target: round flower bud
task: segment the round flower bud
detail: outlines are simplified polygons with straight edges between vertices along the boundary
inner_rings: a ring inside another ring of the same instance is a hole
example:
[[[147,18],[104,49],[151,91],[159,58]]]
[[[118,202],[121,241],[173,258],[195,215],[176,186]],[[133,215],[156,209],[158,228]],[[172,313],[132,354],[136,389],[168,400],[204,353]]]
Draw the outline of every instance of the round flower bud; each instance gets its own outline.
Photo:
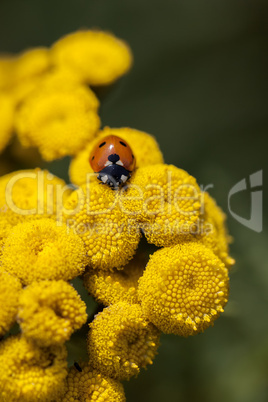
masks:
[[[132,62],[132,55],[130,49],[126,43],[109,33],[96,30],[81,30],[63,37],[57,41],[52,48],[51,52],[52,62],[57,66],[63,66],[73,70],[76,75],[80,77],[81,82],[94,86],[110,84],[124,74],[130,69]]]
[[[74,288],[66,282],[61,280],[57,281],[46,281],[34,283],[26,287],[21,293],[19,301],[18,320],[24,336],[41,346],[49,346],[63,343],[68,340],[73,332],[81,327],[87,321],[86,306]]]
[[[83,186],[78,190],[73,192],[67,200],[65,208],[65,220],[68,227],[81,237],[84,243],[87,256],[87,263],[89,267],[107,270],[124,266],[134,255],[140,239],[141,235],[136,221],[131,219],[125,214],[121,210],[118,200],[119,195],[117,191],[114,191],[107,186],[102,186],[97,182],[93,182]]]
[[[0,178],[0,256],[2,251],[2,246],[12,227],[21,222],[38,218],[50,217],[56,220],[61,210],[63,201],[70,192],[64,181],[58,178],[45,170],[37,169],[33,170],[27,170],[15,171]]]
[[[12,76],[14,85],[19,85],[22,81],[40,76],[47,72],[50,66],[50,52],[47,48],[41,47],[39,48],[34,48],[27,50],[23,52],[13,59],[13,63]]]
[[[65,378],[67,374],[67,353],[66,349],[63,345],[46,348],[40,348],[23,337],[17,336],[11,336],[0,343],[0,393],[3,401],[16,402],[34,402],[38,400],[45,402],[50,402],[59,398],[63,395],[65,384]]]
[[[223,309],[228,299],[228,285],[229,283],[228,272],[224,265],[213,252],[202,244],[197,242],[190,242],[166,248],[157,251],[152,255],[143,275],[139,281],[138,293],[144,315],[162,331],[165,333],[171,333],[187,337],[202,332],[213,323]]]
[[[2,268],[19,278],[23,284],[29,284],[34,281],[60,279],[69,280],[83,273],[85,266],[85,252],[83,242],[78,236],[71,232],[68,233],[66,225],[58,226],[53,220],[47,219],[40,219],[38,220],[21,223],[14,227],[10,233],[4,244],[2,258]]]
[[[89,365],[83,364],[82,363],[78,370],[76,367],[72,367],[69,371],[67,378],[67,391],[61,400],[64,402],[84,401],[105,402],[126,402],[123,386],[119,381],[104,376],[95,370]]]
[[[201,193],[194,177],[190,176],[187,172],[172,165],[158,164],[139,168],[133,175],[127,189],[123,193],[121,199],[122,208],[126,214],[134,215],[141,224],[141,228],[148,242],[154,244],[159,247],[163,247],[174,245],[197,233],[197,228],[200,212],[200,199]]]
[[[99,103],[95,95],[89,88],[80,85],[69,87],[63,86],[61,89],[50,86],[41,87],[32,92],[22,104],[17,113],[15,123],[18,136],[22,144],[27,147],[32,146],[36,146],[45,160],[49,161],[69,155],[74,155],[80,150],[89,139],[92,139],[99,128],[100,120],[97,114],[97,110]]]
[[[95,369],[110,377],[121,380],[125,380],[139,373],[141,368],[145,367],[149,364],[152,364],[152,360],[155,356],[159,345],[159,332],[156,327],[144,318],[140,305],[121,302],[106,308],[98,314],[90,325],[90,329],[88,337],[88,348],[91,362]]]

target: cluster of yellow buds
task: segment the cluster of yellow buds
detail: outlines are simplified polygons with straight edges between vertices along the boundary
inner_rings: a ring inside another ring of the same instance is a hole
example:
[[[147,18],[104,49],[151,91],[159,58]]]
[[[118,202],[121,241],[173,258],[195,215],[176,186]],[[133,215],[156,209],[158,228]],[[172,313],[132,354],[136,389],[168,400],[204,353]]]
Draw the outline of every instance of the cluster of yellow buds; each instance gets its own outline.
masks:
[[[61,179],[42,169],[15,171],[0,178],[0,399],[5,402],[64,401],[124,402],[125,396],[122,381],[138,375],[141,369],[152,363],[160,344],[160,333],[174,334],[186,337],[202,332],[214,323],[228,301],[229,269],[235,261],[229,256],[230,237],[225,226],[225,215],[208,193],[202,192],[195,179],[185,171],[172,165],[165,164],[157,142],[152,135],[130,128],[100,128],[99,101],[93,90],[96,86],[109,85],[129,70],[132,62],[131,52],[126,44],[109,33],[98,31],[80,31],[62,38],[49,49],[34,49],[17,56],[0,58],[0,151],[4,149],[14,131],[24,147],[36,147],[44,159],[48,161],[68,155],[73,156],[69,169],[70,181],[77,187],[69,186]],[[99,181],[89,162],[89,157],[99,141],[112,134],[127,142],[135,155],[136,167],[126,185],[113,189]],[[84,324],[89,326],[87,341],[88,354],[83,361],[68,368],[66,343]],[[100,312],[88,320],[86,304],[69,281],[80,276],[88,293],[100,304]],[[20,330],[13,330],[15,322]]]
[[[35,48],[15,56],[6,55],[0,59],[0,151],[6,146],[13,132],[17,133],[19,139],[24,146],[28,147],[32,146],[37,147],[43,158],[48,161],[68,155],[74,155],[84,148],[85,144],[96,135],[100,125],[100,119],[98,115],[99,100],[89,86],[101,86],[111,84],[128,71],[132,63],[132,56],[128,45],[111,34],[96,30],[87,30],[74,33],[64,37],[49,48]]]

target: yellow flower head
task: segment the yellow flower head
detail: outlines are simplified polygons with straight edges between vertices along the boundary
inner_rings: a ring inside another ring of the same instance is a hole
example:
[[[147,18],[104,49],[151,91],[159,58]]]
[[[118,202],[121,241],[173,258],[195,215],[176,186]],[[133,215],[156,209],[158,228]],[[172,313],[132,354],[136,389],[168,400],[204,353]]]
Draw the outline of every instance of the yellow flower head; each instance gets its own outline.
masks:
[[[208,232],[205,230],[201,237],[201,241],[208,247],[210,247],[213,251],[224,263],[227,267],[232,266],[235,262],[235,260],[229,256],[229,243],[231,242],[231,238],[228,234],[225,222],[226,220],[226,216],[221,209],[216,203],[214,199],[207,193],[204,193],[204,212],[203,217],[204,221],[204,225],[208,225]]]
[[[67,231],[66,225],[58,226],[53,220],[47,219],[40,219],[33,221],[20,223],[12,229],[4,244],[2,256],[2,268],[13,274],[21,280],[23,284],[29,284],[35,281],[46,280],[58,280],[60,279],[69,280],[79,275],[84,271],[85,263],[85,252],[82,240],[76,234]]]
[[[119,381],[104,376],[93,369],[89,365],[81,364],[81,372],[74,367],[70,368],[67,378],[67,391],[61,401],[66,402],[91,401],[98,402],[126,402],[123,386]]]
[[[118,136],[127,142],[131,147],[136,159],[136,167],[158,164],[163,162],[163,157],[158,145],[154,137],[144,132],[129,128],[114,128],[106,127],[101,131],[99,132],[97,138],[90,142],[88,144],[85,149],[78,153],[72,161],[70,165],[69,174],[72,182],[78,185],[84,184],[87,180],[87,174],[93,172],[89,162],[89,156],[96,145],[101,139],[109,135],[114,135]]]
[[[66,91],[71,91],[75,86],[80,87],[78,78],[74,74],[68,70],[63,68],[59,69],[55,68],[57,69],[52,69],[41,75],[36,76],[23,80],[18,84],[13,87],[10,91],[13,99],[17,106],[21,104],[21,102],[28,102],[28,96],[31,97],[31,95],[36,96],[38,93],[50,90],[54,92],[56,91],[60,92],[64,89]],[[97,99],[95,99],[97,104]]]
[[[67,363],[66,359],[67,355],[64,345],[45,348],[40,348],[27,340],[23,337],[17,336],[8,337],[8,338],[0,343],[0,388],[1,400],[11,402],[36,402],[34,401],[50,402],[60,397],[64,393],[65,378],[67,374]]]
[[[17,56],[13,55],[0,60],[0,85],[7,90],[8,90],[14,101],[17,105],[21,101],[35,88],[39,85],[40,78],[49,70],[50,64],[49,50],[45,48],[33,48],[22,53]],[[4,78],[1,79],[2,73]],[[2,80],[4,85],[1,85]],[[4,72],[8,69],[8,72]]]
[[[47,72],[41,77],[39,85],[39,91],[49,91],[51,92],[56,90],[59,91],[63,89],[66,90],[71,90],[75,87],[82,88],[87,88],[81,85],[78,78],[74,73],[63,66],[60,67],[51,69]],[[99,102],[97,98],[94,93],[92,91],[88,92],[91,96],[91,102],[90,107],[95,110],[97,110],[99,106]]]
[[[15,322],[18,308],[19,295],[21,290],[21,284],[17,278],[4,271],[0,271],[0,307],[1,305],[0,312],[0,337],[2,337],[12,326]]]
[[[103,374],[116,379],[125,380],[139,373],[141,368],[145,367],[149,364],[152,364],[152,360],[155,356],[159,345],[159,332],[154,325],[150,323],[144,318],[140,305],[136,304],[129,304],[124,302],[120,302],[106,308],[96,316],[94,320],[90,325],[90,329],[88,337],[88,348],[91,362],[94,367]]]
[[[55,65],[67,67],[75,72],[80,78],[82,82],[91,85],[103,85],[110,84],[128,71],[132,63],[132,54],[127,44],[113,35],[109,33],[96,30],[81,30],[66,36],[57,41],[52,48],[51,53],[52,60]]]
[[[16,57],[14,59],[13,67],[12,72],[12,76],[14,84],[19,84],[21,81],[33,78],[39,76],[43,75],[50,67],[50,53],[48,49],[40,47],[41,48],[36,48],[30,49],[22,53]]]
[[[228,271],[218,257],[208,248],[197,242],[190,242],[184,244],[162,249],[157,251],[152,255],[144,273],[139,282],[138,293],[144,315],[162,331],[165,333],[170,333],[185,336],[193,335],[203,331],[210,326],[223,310],[228,298]]]
[[[60,280],[58,281],[49,281],[37,282],[30,285],[23,290],[20,296],[19,303],[18,319],[24,336],[42,346],[48,346],[63,343],[70,338],[71,334],[85,323],[87,319],[86,306],[74,288],[66,282]]]
[[[138,245],[141,236],[135,220],[132,222],[127,215],[122,212],[118,203],[119,194],[106,186],[102,186],[96,181],[88,186],[84,185],[78,190],[72,193],[67,201],[65,213],[66,224],[77,234],[81,237],[84,242],[87,255],[87,263],[90,267],[95,268],[106,269],[119,268],[127,263],[133,256]]]
[[[43,158],[48,161],[68,155],[74,155],[82,148],[87,141],[93,138],[100,125],[100,120],[97,114],[97,110],[99,103],[93,92],[88,88],[81,86],[64,87],[61,89],[48,86],[31,93],[23,103],[17,113],[15,123],[17,132],[20,140],[24,146],[37,146]]]
[[[42,218],[47,217],[56,218],[61,208],[61,204],[70,192],[66,187],[64,181],[56,177],[45,170],[36,169],[34,170],[15,171],[0,178],[0,254],[1,256],[2,247],[5,239],[9,233],[12,227],[21,222],[38,217]]]
[[[196,227],[200,213],[200,190],[194,177],[190,176],[187,172],[172,165],[159,164],[138,168],[130,180],[127,191],[124,191],[124,200],[122,197],[122,204],[126,213],[132,214],[142,223],[141,227],[148,242],[160,247],[173,245],[190,236],[192,232],[196,233]]]
[[[14,104],[11,97],[8,95],[4,93],[0,93],[0,153],[1,153],[8,143],[12,135],[14,122]]]
[[[88,291],[96,300],[98,302],[106,306],[122,301],[134,304],[138,303],[137,289],[138,285],[138,280],[141,276],[146,265],[148,258],[147,254],[145,253],[138,252],[130,262],[121,270],[117,270],[109,272],[101,270],[88,269],[83,278],[84,286]]]

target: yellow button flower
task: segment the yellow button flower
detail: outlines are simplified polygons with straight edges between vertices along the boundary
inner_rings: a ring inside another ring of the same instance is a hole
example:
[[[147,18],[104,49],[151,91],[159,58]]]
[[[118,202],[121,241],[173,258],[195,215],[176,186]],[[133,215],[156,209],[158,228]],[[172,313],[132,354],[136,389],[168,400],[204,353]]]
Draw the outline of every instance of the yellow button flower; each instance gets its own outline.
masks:
[[[128,71],[132,63],[132,55],[130,49],[126,43],[109,33],[96,30],[81,30],[66,36],[57,41],[52,48],[51,53],[52,60],[55,65],[64,66],[72,69],[81,80],[81,82],[91,85],[105,85],[110,84]]]
[[[143,275],[139,281],[138,293],[144,315],[162,331],[165,333],[171,333],[184,336],[193,335],[203,331],[212,324],[222,311],[228,299],[228,271],[218,257],[208,248],[197,242],[190,242],[184,244],[162,249],[155,252],[152,256]]]
[[[37,146],[43,158],[49,161],[69,155],[74,155],[81,149],[88,140],[92,139],[99,128],[100,124],[100,120],[97,114],[97,110],[99,103],[93,92],[88,88],[81,86],[72,86],[69,88],[64,87],[60,89],[49,87],[45,87],[32,92],[23,103],[17,113],[15,123],[18,136],[24,146]]]
[[[46,281],[34,283],[25,288],[20,295],[18,315],[17,319],[23,332],[24,336],[42,346],[48,346],[63,343],[70,338],[71,334],[85,323],[87,319],[86,306],[74,288],[66,282],[60,280],[58,281]]]
[[[77,234],[81,237],[84,242],[87,255],[87,264],[93,268],[106,269],[119,268],[125,265],[133,257],[141,237],[140,231],[135,220],[131,220],[128,215],[124,214],[121,210],[118,201],[119,194],[106,186],[102,186],[98,181],[83,186],[78,190],[73,192],[67,201],[65,213],[66,224]]]
[[[4,244],[2,256],[2,268],[19,278],[23,284],[29,284],[34,281],[47,280],[58,280],[60,279],[69,280],[83,273],[85,266],[85,249],[82,241],[76,234],[67,231],[66,225],[58,226],[52,219],[41,219],[33,221],[20,223],[13,228]]]
[[[152,364],[152,360],[155,356],[159,345],[159,332],[154,325],[150,323],[144,318],[140,305],[121,302],[106,308],[98,314],[90,325],[90,329],[88,337],[88,347],[90,359],[94,367],[103,374],[121,380],[125,380],[139,373],[141,368],[145,367],[149,364]]]
[[[9,95],[0,92],[0,153],[1,153],[8,143],[12,135],[14,122],[14,104],[11,97]]]
[[[17,278],[4,271],[0,271],[0,307],[1,305],[0,312],[0,337],[2,337],[12,326],[15,322],[18,308],[19,295],[21,290],[21,284]]]
[[[16,57],[14,59],[13,67],[12,72],[12,76],[14,84],[19,84],[23,80],[31,78],[42,75],[49,69],[51,64],[50,61],[50,53],[49,49],[40,47],[41,48],[34,48],[27,50]]]
[[[144,132],[126,127],[122,128],[114,128],[106,127],[101,131],[99,132],[97,138],[90,142],[88,144],[85,149],[78,153],[72,161],[70,165],[69,174],[72,182],[78,185],[84,184],[87,180],[87,174],[92,173],[93,171],[89,162],[89,156],[96,145],[101,139],[109,135],[114,135],[118,136],[127,142],[131,147],[136,159],[136,166],[139,167],[161,163],[163,163],[163,157],[158,145],[154,137]]]
[[[17,104],[21,101],[34,89],[38,86],[40,79],[50,68],[50,61],[49,50],[45,48],[32,48],[18,55],[13,55],[0,60],[0,89],[2,87],[7,90],[12,97],[15,103]],[[3,80],[3,84],[1,84]]]
[[[51,174],[47,170],[36,169],[34,170],[25,170],[13,172],[0,178],[0,255],[1,257],[2,247],[5,240],[13,226],[23,221],[39,217],[50,217],[55,219],[60,213],[63,201],[70,194],[70,190],[66,186],[64,181]]]
[[[60,92],[63,88],[70,91],[75,87],[80,87],[80,83],[78,78],[71,71],[64,68],[54,68],[47,71],[42,74],[29,77],[26,79],[22,80],[11,88],[9,92],[13,99],[16,105],[19,106],[24,101],[28,102],[27,97],[31,96],[31,92],[35,97],[39,93],[45,91],[51,90]],[[96,105],[96,110],[98,106],[98,102],[97,98],[94,98]]]
[[[0,343],[0,392],[2,401],[15,402],[34,402],[38,401],[46,402],[50,402],[60,397],[64,393],[65,378],[67,374],[67,360],[66,362],[67,353],[65,347],[61,346],[46,348],[40,348],[28,341],[23,337],[13,336],[8,338]]]
[[[127,215],[129,213],[134,215],[138,221],[142,222],[141,228],[148,242],[160,247],[173,245],[196,233],[200,212],[200,199],[201,193],[194,177],[190,176],[187,172],[172,165],[158,164],[137,169],[130,181],[127,191],[124,191],[124,195],[121,199],[122,207]]]
[[[138,252],[130,262],[121,270],[117,270],[109,272],[101,270],[88,269],[83,278],[83,282],[85,287],[88,291],[95,299],[98,302],[106,306],[122,301],[134,304],[138,303],[137,289],[138,285],[138,280],[141,276],[148,260],[148,256],[147,253],[143,253],[138,251]]]
[[[67,391],[61,401],[64,402],[88,401],[101,402],[126,402],[123,386],[120,382],[102,375],[88,365],[81,364],[81,372],[74,367],[69,370],[67,381]]]
[[[202,242],[208,247],[210,247],[213,251],[224,263],[228,267],[232,266],[235,262],[235,260],[229,256],[229,243],[231,242],[231,238],[228,233],[225,221],[226,221],[226,216],[221,209],[216,203],[214,199],[207,193],[205,191],[204,196],[204,202],[203,223],[204,232],[200,237]]]

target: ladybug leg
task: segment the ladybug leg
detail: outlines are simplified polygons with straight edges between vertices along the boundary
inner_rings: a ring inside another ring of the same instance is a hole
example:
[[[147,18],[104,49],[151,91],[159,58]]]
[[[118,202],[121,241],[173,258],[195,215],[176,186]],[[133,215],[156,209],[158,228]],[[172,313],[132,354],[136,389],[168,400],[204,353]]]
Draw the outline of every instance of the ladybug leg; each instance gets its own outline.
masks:
[[[109,184],[107,185],[114,189],[117,188],[118,188],[119,185],[117,180],[113,176],[109,176],[107,181],[106,184]]]

